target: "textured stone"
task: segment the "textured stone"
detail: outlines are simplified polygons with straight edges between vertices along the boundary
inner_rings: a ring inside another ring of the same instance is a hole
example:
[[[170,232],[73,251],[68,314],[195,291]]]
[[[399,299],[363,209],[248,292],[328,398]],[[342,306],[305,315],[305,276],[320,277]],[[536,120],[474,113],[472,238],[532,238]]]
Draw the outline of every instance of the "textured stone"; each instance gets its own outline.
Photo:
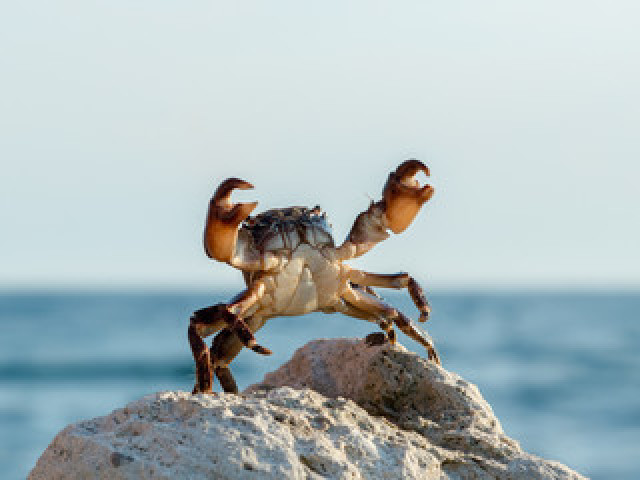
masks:
[[[291,360],[243,394],[192,395],[186,392],[167,392],[150,395],[106,416],[70,425],[55,437],[30,474],[29,479],[82,478],[136,479],[155,478],[280,479],[335,478],[444,479],[448,478],[569,479],[585,478],[563,465],[525,453],[515,441],[506,436],[491,409],[474,385],[398,346],[367,347],[360,339],[316,340],[297,351]]]

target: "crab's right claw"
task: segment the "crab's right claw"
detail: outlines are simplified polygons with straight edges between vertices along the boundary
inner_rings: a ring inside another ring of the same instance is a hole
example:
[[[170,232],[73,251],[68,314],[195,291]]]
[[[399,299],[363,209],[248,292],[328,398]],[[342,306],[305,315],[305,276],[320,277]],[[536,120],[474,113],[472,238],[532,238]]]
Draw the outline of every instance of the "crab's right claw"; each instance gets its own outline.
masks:
[[[411,159],[402,163],[395,171],[390,174],[383,190],[383,197],[387,226],[396,234],[403,232],[411,223],[424,203],[430,199],[434,192],[434,188],[428,184],[421,187],[418,181],[414,177],[420,170],[429,176],[429,169],[419,160]]]
[[[238,225],[247,218],[257,205],[257,202],[233,204],[230,198],[233,189],[252,189],[253,185],[237,178],[229,178],[221,183],[216,190],[211,200],[207,216],[204,234],[204,248],[208,256],[219,261],[229,263],[233,257],[237,239]]]

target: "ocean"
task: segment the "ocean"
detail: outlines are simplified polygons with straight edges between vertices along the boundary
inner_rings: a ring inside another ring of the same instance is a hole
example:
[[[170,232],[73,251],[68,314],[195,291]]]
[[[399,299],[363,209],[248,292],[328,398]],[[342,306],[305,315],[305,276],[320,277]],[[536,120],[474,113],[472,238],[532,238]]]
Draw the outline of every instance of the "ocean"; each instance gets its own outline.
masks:
[[[496,413],[506,433],[520,442],[526,451],[561,462],[594,479],[640,479],[640,293],[590,292],[523,292],[437,292],[429,295],[434,314],[425,326],[433,337],[445,367],[477,385]],[[71,422],[106,414],[145,394],[163,390],[192,390],[193,364],[186,337],[189,315],[196,309],[227,300],[232,292],[192,293],[162,291],[153,293],[15,292],[0,294],[0,478],[8,479],[24,478],[57,432]],[[312,314],[305,316],[272,319],[257,335],[260,343],[275,352],[267,358],[246,350],[230,365],[241,390],[287,360],[298,347],[315,338],[360,337],[377,330],[373,324],[339,315]],[[417,313],[406,294],[383,292],[388,301],[416,319]],[[426,357],[424,350],[399,332],[400,343]]]

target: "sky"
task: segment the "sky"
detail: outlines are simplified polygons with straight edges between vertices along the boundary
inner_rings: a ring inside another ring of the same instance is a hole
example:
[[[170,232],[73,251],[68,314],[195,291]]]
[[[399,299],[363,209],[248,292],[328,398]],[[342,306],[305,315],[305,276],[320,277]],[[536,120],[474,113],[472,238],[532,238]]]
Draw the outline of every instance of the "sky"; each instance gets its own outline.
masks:
[[[234,196],[239,201],[260,201],[259,209],[296,205],[321,205],[328,213],[338,242],[344,238],[357,214],[379,197],[388,173],[406,158],[419,158],[429,165],[436,193],[407,231],[384,242],[352,265],[376,272],[408,271],[428,288],[638,288],[640,284],[640,197],[636,183],[640,177],[640,3],[632,1],[428,1],[218,2],[24,0],[0,4],[0,288],[241,288],[241,275],[229,266],[206,259],[202,247],[202,230],[208,201],[218,182],[233,175],[252,182],[257,188]]]

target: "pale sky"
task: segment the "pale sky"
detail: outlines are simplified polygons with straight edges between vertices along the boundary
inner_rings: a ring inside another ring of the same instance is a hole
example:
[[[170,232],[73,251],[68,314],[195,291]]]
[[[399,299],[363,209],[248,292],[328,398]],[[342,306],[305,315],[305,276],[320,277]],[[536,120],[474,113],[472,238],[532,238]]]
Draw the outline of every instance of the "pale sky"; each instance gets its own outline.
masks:
[[[259,209],[298,204],[325,207],[341,242],[357,214],[379,197],[388,172],[403,160],[415,156],[430,165],[436,195],[406,232],[381,244],[353,265],[376,272],[408,271],[429,288],[557,287],[640,287],[640,277],[640,77],[640,3],[633,1],[336,1],[308,2],[294,1],[40,1],[24,0],[0,5],[0,287],[175,287],[237,290],[242,284],[238,271],[205,258],[200,240],[208,199],[220,180],[234,175],[255,183],[256,190],[235,195],[239,201],[260,201]]]

